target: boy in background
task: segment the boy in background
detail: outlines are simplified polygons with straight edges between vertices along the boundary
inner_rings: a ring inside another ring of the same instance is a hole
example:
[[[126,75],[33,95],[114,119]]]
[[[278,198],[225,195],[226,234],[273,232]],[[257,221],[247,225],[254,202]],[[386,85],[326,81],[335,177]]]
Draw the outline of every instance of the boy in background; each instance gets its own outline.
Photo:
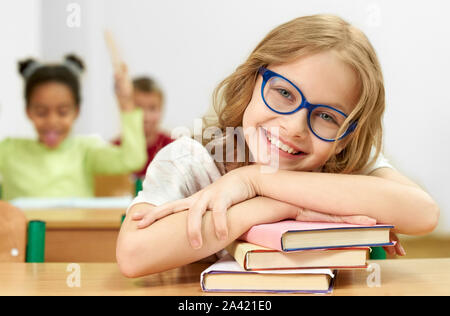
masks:
[[[160,124],[162,116],[164,100],[164,93],[154,80],[148,77],[138,77],[133,80],[133,84],[134,92],[133,91],[134,104],[138,107],[142,108],[144,116],[144,130],[147,148],[148,160],[143,169],[135,173],[136,177],[143,179],[145,176],[147,168],[159,150],[174,140],[160,129]],[[120,139],[114,143],[116,144],[120,144]]]

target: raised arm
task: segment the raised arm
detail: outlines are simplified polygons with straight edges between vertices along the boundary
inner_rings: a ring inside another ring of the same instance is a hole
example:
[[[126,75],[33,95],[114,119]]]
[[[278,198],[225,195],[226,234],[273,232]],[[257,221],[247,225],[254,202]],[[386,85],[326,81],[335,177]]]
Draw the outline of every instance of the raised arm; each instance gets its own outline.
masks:
[[[89,149],[86,158],[86,164],[91,171],[96,174],[115,174],[128,173],[142,169],[147,160],[147,155],[143,123],[143,113],[139,108],[131,111],[121,113],[121,122],[122,126],[121,141],[121,145],[118,146],[101,141],[95,143],[89,144]]]
[[[376,170],[370,175],[347,175],[279,170],[272,174],[261,173],[257,167],[251,165],[248,169],[257,195],[269,197],[319,212],[338,215],[352,215],[356,214],[365,215],[376,219],[378,223],[394,224],[396,232],[404,234],[417,235],[430,232],[436,227],[439,216],[439,208],[430,195],[412,181],[391,168],[381,168]]]
[[[263,197],[256,197],[235,205],[229,209],[227,218],[229,230],[229,234],[225,240],[219,240],[216,236],[212,219],[211,212],[207,212],[203,218],[202,232],[203,236],[203,247],[197,250],[193,249],[189,243],[187,233],[187,212],[185,211],[166,216],[144,229],[137,229],[137,222],[131,219],[133,213],[155,207],[145,203],[137,204],[130,209],[123,224],[118,238],[116,254],[120,270],[126,277],[137,277],[167,270],[199,260],[217,252],[224,248],[254,225],[274,222],[290,218],[295,219],[299,208],[286,203]]]
[[[121,146],[114,146],[110,144],[103,144],[99,146],[92,146],[89,151],[87,157],[87,164],[94,173],[109,174],[114,174],[127,173],[139,170],[144,166],[147,160],[146,142],[145,138],[143,122],[143,111],[135,106],[133,98],[133,86],[125,63],[119,54],[111,33],[105,33],[106,42],[110,52],[114,74],[115,92],[121,116]]]

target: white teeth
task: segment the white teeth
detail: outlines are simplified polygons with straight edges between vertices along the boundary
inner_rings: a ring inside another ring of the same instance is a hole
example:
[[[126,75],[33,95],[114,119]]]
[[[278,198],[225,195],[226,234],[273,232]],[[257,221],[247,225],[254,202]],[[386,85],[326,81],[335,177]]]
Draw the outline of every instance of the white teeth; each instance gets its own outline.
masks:
[[[298,152],[294,150],[294,149],[283,143],[278,139],[275,138],[268,135],[267,136],[267,137],[272,144],[273,144],[284,151],[289,153],[292,154],[297,154]]]

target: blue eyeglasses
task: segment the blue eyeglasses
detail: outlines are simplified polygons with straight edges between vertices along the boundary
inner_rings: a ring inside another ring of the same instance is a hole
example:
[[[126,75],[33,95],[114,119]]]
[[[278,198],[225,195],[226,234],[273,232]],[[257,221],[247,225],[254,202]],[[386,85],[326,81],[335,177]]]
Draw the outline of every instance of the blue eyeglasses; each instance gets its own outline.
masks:
[[[279,114],[286,115],[292,114],[304,108],[308,110],[307,122],[310,130],[315,136],[324,141],[331,142],[342,139],[354,131],[357,125],[357,121],[352,122],[347,129],[342,135],[337,135],[347,118],[346,114],[339,110],[330,106],[318,104],[312,104],[308,102],[299,88],[288,79],[268,69],[261,67],[259,71],[263,78],[261,89],[261,95],[266,106],[274,112]]]

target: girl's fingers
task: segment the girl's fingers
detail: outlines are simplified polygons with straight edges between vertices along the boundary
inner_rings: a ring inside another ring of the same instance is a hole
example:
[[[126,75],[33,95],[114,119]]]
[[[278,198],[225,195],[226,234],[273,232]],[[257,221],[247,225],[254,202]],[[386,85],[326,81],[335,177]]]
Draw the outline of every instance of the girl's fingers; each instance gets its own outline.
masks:
[[[190,200],[186,199],[181,199],[183,200],[179,200],[172,202],[167,203],[161,206],[154,209],[153,211],[154,217],[154,221],[155,221],[172,214],[175,213],[189,209],[191,203]]]
[[[138,212],[134,213],[131,217],[131,219],[137,221],[135,220],[139,220],[143,219],[144,215],[145,217],[145,213]]]
[[[387,254],[394,255],[406,256],[406,252],[403,248],[396,234],[392,232],[390,234],[390,238],[391,242],[396,242],[395,246],[382,247],[386,250]]]
[[[104,34],[107,46],[108,49],[110,54],[111,60],[113,67],[115,70],[119,69],[121,63],[121,59],[119,51],[112,34],[110,31],[105,31]]]
[[[305,209],[302,209],[299,216],[295,219],[301,221],[316,221],[329,222],[346,223],[358,225],[369,225],[371,226],[376,224],[376,220],[367,216],[358,215],[352,216],[344,216],[332,215],[309,210]]]
[[[166,203],[156,207],[152,210],[145,214],[138,212],[133,215],[132,220],[141,220],[138,224],[138,228],[144,228],[150,225],[157,220],[158,220],[169,215],[189,208],[189,202],[186,198],[182,200],[179,200],[171,202]]]
[[[396,251],[395,251],[394,247],[390,246],[386,247],[383,247],[386,252],[390,255],[395,255]]]
[[[187,226],[188,239],[193,249],[200,249],[202,246],[202,235],[201,233],[202,219],[208,205],[208,199],[202,198],[196,201],[188,211],[188,219],[187,223],[188,227]]]
[[[301,221],[322,222],[335,222],[339,220],[339,218],[340,217],[327,214],[309,210],[305,209],[302,208],[299,212],[297,217],[296,218],[297,221]]]
[[[141,229],[145,228],[149,226],[154,222],[153,217],[151,213],[148,213],[150,214],[146,214],[139,222],[138,221],[137,228]]]
[[[213,221],[217,238],[222,241],[227,239],[228,235],[227,220],[226,211],[227,213],[227,207],[225,206],[221,206],[219,207],[215,207],[212,212]]]
[[[397,254],[401,256],[405,256],[406,254],[406,252],[402,246],[400,242],[397,242],[396,246],[395,247],[397,251]]]
[[[355,215],[357,216],[342,216],[343,221],[346,223],[358,225],[365,225],[372,226],[377,224],[376,219],[371,218],[367,216]]]
[[[391,232],[390,235],[390,239],[391,241],[395,241],[396,243],[394,247],[389,247],[392,248],[393,248],[393,253],[394,251],[397,255],[404,256],[406,255],[406,252],[402,246],[399,239],[395,233]]]

